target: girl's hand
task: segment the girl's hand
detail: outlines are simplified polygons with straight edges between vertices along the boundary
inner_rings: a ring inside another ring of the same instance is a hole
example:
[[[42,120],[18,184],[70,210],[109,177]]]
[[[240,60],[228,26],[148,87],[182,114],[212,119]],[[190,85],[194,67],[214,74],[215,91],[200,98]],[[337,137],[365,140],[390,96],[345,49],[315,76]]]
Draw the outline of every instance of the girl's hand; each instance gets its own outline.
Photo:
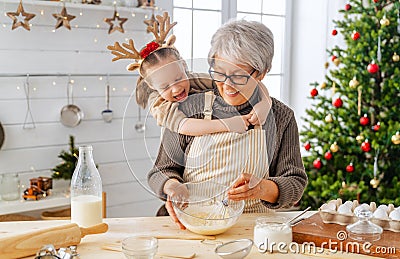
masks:
[[[233,132],[240,133],[244,133],[246,132],[249,125],[250,125],[249,120],[251,116],[252,115],[248,114],[246,115],[242,115],[236,116],[229,118],[225,119],[221,119],[221,122],[224,124],[228,131]]]
[[[165,206],[169,214],[172,219],[180,229],[184,230],[186,228],[179,220],[176,215],[172,202],[172,199],[179,207],[180,205],[183,209],[187,204],[186,202],[189,196],[188,189],[187,191],[186,186],[179,182],[178,180],[174,179],[170,179],[165,183],[164,188],[164,193],[167,194],[167,200]]]

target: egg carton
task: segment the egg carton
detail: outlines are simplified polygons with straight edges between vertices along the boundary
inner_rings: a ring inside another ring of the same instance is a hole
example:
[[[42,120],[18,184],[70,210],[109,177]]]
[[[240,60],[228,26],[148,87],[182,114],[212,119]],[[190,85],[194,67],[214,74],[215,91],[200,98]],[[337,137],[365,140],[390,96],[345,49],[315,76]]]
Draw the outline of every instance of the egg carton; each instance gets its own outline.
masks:
[[[351,201],[347,201],[344,203],[342,203],[342,199],[338,198],[340,199],[330,201],[322,205],[319,209],[319,213],[324,223],[333,223],[343,225],[348,225],[358,221],[358,218],[354,214],[354,210],[363,207],[373,212],[373,216],[370,221],[380,226],[385,230],[389,230],[395,232],[400,232],[400,207],[395,208],[393,204],[385,205],[381,205],[377,207],[375,202],[371,202],[370,204],[359,204],[357,200]]]

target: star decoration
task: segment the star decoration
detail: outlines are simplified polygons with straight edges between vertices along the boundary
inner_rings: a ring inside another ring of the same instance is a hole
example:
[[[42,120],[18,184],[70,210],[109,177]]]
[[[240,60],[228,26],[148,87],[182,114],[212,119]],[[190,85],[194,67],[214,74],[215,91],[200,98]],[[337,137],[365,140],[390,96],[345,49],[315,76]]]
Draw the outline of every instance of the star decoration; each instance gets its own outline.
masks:
[[[110,25],[110,27],[108,31],[108,34],[110,34],[117,30],[121,32],[122,33],[124,33],[123,24],[129,19],[119,17],[119,13],[115,10],[112,18],[105,18],[104,21]]]
[[[61,28],[59,27],[63,26],[67,28],[67,29],[71,30],[70,21],[72,20],[77,16],[70,15],[68,14],[65,5],[60,13],[56,13],[52,14],[55,19],[57,19],[57,24],[56,22],[55,29]]]
[[[9,17],[13,20],[12,29],[13,30],[20,26],[21,26],[27,30],[30,31],[30,27],[29,20],[30,20],[36,16],[35,14],[25,12],[23,6],[22,1],[20,1],[19,5],[16,12],[7,12],[7,16]],[[23,23],[22,21],[23,19]]]
[[[146,31],[148,32],[146,33],[150,33],[149,26],[152,27],[154,24],[154,22],[157,22],[158,25],[158,22],[155,17],[153,13],[151,17],[149,20],[144,20],[144,23],[148,26]]]

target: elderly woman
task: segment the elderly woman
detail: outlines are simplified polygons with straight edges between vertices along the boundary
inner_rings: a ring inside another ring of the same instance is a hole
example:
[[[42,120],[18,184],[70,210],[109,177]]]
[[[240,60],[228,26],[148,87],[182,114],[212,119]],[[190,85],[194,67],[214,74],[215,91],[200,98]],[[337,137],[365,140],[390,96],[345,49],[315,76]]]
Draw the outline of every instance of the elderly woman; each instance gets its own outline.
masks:
[[[293,111],[280,101],[272,98],[272,105],[265,124],[258,128],[251,125],[246,133],[242,134],[231,132],[214,134],[197,137],[182,135],[165,129],[157,158],[153,168],[148,175],[149,185],[159,196],[166,200],[166,208],[169,214],[180,227],[184,228],[177,218],[168,197],[174,196],[183,182],[196,182],[214,179],[231,187],[228,193],[228,198],[234,200],[245,200],[245,212],[265,212],[269,209],[274,209],[291,206],[300,199],[307,183],[307,179],[300,153],[298,131]],[[214,91],[190,96],[178,106],[188,117],[198,118],[207,120],[225,118],[239,114],[245,115],[251,112],[253,106],[260,101],[260,82],[271,68],[274,46],[272,32],[264,25],[257,22],[241,20],[226,23],[213,35],[209,55],[210,75],[216,85]]]

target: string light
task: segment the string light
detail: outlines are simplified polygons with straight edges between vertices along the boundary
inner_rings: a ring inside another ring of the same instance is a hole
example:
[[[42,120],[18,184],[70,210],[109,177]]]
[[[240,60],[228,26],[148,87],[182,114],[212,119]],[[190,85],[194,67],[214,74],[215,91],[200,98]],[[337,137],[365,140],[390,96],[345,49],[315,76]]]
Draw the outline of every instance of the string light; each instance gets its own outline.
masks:
[[[44,13],[44,10],[42,10],[44,9],[40,10],[40,13],[43,17]]]
[[[38,89],[35,87],[34,86],[33,91],[36,91]]]
[[[103,79],[102,75],[101,77],[100,75],[99,80],[102,81]]]
[[[101,26],[98,24],[97,23],[96,28],[99,28]]]
[[[15,87],[18,89],[16,90],[20,90],[20,87],[19,86]]]
[[[54,81],[52,83],[54,87],[56,84],[56,82]]]
[[[114,91],[115,93],[116,89],[115,86],[114,88],[113,86],[112,91]]]
[[[98,42],[97,38],[94,38],[94,42],[97,43]]]
[[[82,90],[87,91],[87,88],[85,87],[82,88],[84,89]]]
[[[131,16],[134,17],[136,16],[135,13],[132,13]]]

